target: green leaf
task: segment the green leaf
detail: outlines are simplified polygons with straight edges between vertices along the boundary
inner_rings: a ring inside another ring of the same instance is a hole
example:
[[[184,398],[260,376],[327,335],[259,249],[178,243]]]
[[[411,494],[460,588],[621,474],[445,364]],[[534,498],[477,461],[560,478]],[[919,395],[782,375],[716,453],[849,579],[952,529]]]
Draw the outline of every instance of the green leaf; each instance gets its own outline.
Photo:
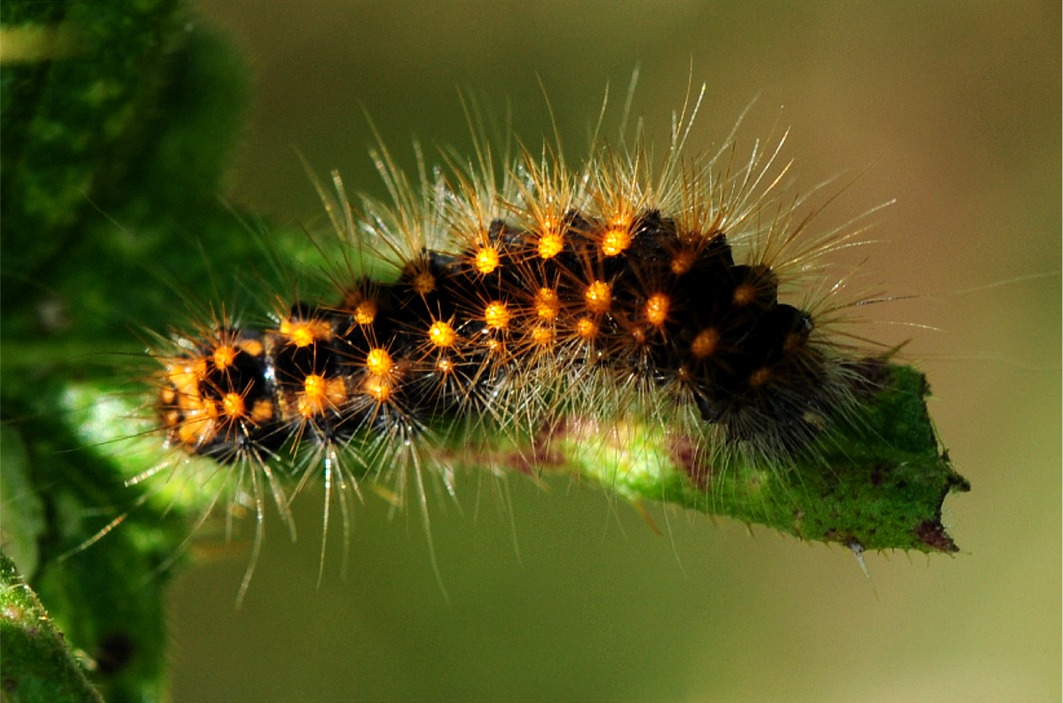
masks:
[[[62,633],[51,620],[32,589],[25,583],[14,564],[6,555],[0,552],[0,648],[4,649],[0,664],[0,678],[3,682],[4,700],[13,703],[36,701],[103,701],[102,697],[90,684],[81,665],[65,641]]]

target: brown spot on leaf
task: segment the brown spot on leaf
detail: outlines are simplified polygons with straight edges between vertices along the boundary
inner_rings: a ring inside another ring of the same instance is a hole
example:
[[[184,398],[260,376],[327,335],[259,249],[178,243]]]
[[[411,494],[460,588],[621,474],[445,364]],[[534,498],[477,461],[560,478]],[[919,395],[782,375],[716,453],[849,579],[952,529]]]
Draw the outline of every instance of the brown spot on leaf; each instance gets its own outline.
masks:
[[[915,532],[920,541],[932,548],[942,552],[951,553],[959,550],[952,539],[947,533],[943,525],[937,520],[926,520],[919,524],[916,528]]]
[[[702,450],[689,438],[684,437],[669,448],[672,459],[683,471],[694,486],[706,492],[711,484],[714,474],[713,468],[707,457],[706,453]]]
[[[533,476],[544,470],[560,470],[566,465],[566,459],[563,453],[556,447],[545,441],[535,441],[532,446],[530,452],[515,452],[509,455],[509,460],[504,464],[513,467],[523,474]]]

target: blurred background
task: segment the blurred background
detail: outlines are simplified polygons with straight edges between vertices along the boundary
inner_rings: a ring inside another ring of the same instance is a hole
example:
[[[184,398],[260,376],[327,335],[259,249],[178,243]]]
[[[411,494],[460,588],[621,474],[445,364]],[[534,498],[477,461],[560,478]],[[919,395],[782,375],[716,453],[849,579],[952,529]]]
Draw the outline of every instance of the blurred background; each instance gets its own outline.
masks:
[[[877,307],[867,336],[893,343],[910,339],[903,356],[927,372],[934,392],[931,411],[958,470],[973,483],[973,492],[948,498],[945,521],[962,550],[956,557],[868,553],[869,583],[850,553],[721,520],[652,509],[665,534],[654,534],[635,511],[596,492],[553,481],[551,492],[511,479],[508,509],[491,482],[472,476],[462,480],[458,501],[433,504],[431,528],[441,590],[417,511],[389,520],[385,503],[371,496],[355,517],[347,579],[341,577],[341,537],[333,530],[324,577],[317,586],[321,502],[307,495],[298,502],[299,543],[274,522],[243,609],[233,608],[250,545],[225,546],[177,581],[172,593],[175,700],[435,699],[904,700],[1058,700],[1061,694],[1060,7],[1059,2],[877,3],[529,2],[492,3],[200,1],[201,20],[228,32],[247,54],[254,73],[254,98],[226,197],[285,223],[321,224],[320,206],[292,146],[321,173],[339,167],[350,187],[383,193],[365,151],[373,140],[364,112],[369,114],[403,165],[414,166],[410,138],[467,151],[470,143],[458,89],[480,95],[533,146],[551,129],[546,91],[570,159],[580,158],[608,82],[618,112],[634,67],[642,67],[634,108],[663,141],[670,112],[681,106],[689,80],[708,89],[692,140],[695,150],[720,143],[755,98],[739,132],[739,151],[748,153],[757,137],[792,127],[787,149],[804,192],[828,177],[857,178],[822,220],[826,227],[895,197],[870,236],[879,243],[859,251],[865,288],[917,298]]]

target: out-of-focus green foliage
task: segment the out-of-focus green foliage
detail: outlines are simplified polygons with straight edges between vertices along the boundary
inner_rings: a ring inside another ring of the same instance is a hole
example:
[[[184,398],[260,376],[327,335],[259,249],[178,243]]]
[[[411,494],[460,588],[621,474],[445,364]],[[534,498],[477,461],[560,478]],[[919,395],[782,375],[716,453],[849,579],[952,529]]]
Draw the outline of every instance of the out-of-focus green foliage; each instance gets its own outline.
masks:
[[[90,678],[108,700],[157,700],[165,696],[167,663],[163,597],[173,556],[188,533],[180,504],[166,517],[151,502],[132,512],[121,526],[90,547],[59,560],[139,501],[141,491],[124,486],[124,478],[149,467],[144,456],[128,455],[83,433],[87,422],[103,422],[112,398],[128,396],[130,387],[116,387],[114,378],[136,376],[137,330],[176,302],[157,278],[181,271],[179,284],[193,290],[209,285],[209,272],[187,263],[201,258],[198,248],[219,240],[234,243],[221,256],[240,256],[240,243],[249,241],[237,219],[217,202],[216,192],[245,98],[245,70],[226,44],[196,28],[186,6],[176,0],[34,2],[13,0],[0,6],[3,60],[0,70],[2,195],[2,320],[3,542],[70,645],[90,661]],[[6,634],[3,678],[30,687],[25,660],[14,656]],[[111,394],[85,395],[80,389],[103,380]],[[112,432],[129,431],[130,425],[119,417]]]

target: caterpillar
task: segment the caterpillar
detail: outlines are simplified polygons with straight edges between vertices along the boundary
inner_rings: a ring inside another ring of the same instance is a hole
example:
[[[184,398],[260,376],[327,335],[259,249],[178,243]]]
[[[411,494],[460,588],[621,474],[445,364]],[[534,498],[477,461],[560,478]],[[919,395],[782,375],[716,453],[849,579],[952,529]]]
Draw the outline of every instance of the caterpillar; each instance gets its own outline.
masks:
[[[836,527],[806,529],[805,507],[792,508],[786,494],[842,471],[839,461],[877,467],[897,461],[895,432],[914,434],[930,448],[947,493],[962,480],[948,468],[923,407],[924,382],[890,363],[890,354],[843,332],[847,314],[867,299],[843,300],[844,282],[827,278],[828,255],[859,240],[862,218],[817,235],[810,230],[819,209],[801,215],[806,200],[785,194],[790,164],[782,162],[783,138],[743,159],[732,141],[712,155],[690,154],[685,146],[705,90],[675,115],[664,157],[656,161],[643,127],[619,147],[597,136],[584,163],[569,167],[559,143],[498,160],[488,140],[480,139],[471,160],[446,152],[442,169],[421,168],[411,181],[382,144],[371,151],[390,198],[349,197],[343,179],[333,171],[331,188],[312,176],[339,246],[325,273],[334,292],[327,298],[276,303],[269,321],[248,324],[224,314],[189,331],[176,331],[155,349],[154,416],[167,445],[183,455],[209,459],[251,491],[260,527],[267,493],[287,520],[289,496],[320,477],[326,488],[325,531],[334,495],[358,495],[366,482],[402,505],[411,484],[423,509],[429,480],[453,492],[453,472],[463,465],[529,473],[582,461],[582,472],[634,501],[650,497],[711,509],[756,485],[760,502],[778,505],[793,534],[847,544],[856,551],[876,546],[875,537]],[[884,392],[902,388],[923,414],[914,427],[889,429],[866,413]],[[903,528],[914,535],[905,548],[955,549],[937,519]],[[849,447],[854,433],[869,447],[870,458]],[[348,501],[340,500],[346,533]],[[638,484],[652,474],[651,489]],[[753,520],[770,522],[767,510]]]

